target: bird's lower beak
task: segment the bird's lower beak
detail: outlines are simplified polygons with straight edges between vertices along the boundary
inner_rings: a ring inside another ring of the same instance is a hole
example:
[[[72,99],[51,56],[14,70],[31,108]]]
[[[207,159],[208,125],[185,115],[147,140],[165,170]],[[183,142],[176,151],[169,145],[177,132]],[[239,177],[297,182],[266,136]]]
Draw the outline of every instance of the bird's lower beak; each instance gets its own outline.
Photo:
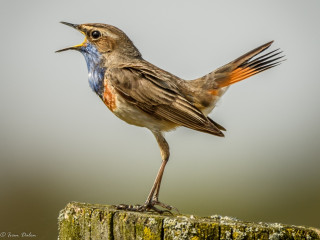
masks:
[[[57,53],[69,50],[79,50],[79,47],[76,46],[78,45],[71,47],[69,47],[55,51]]]
[[[84,42],[80,44],[70,47],[58,50],[55,52],[61,52],[69,50],[78,50],[78,52],[81,48],[81,47],[85,46],[86,42],[86,37],[84,41]],[[79,29],[79,24],[74,24],[61,21],[60,23],[64,24],[78,30],[79,31],[83,34],[85,35],[85,33]]]

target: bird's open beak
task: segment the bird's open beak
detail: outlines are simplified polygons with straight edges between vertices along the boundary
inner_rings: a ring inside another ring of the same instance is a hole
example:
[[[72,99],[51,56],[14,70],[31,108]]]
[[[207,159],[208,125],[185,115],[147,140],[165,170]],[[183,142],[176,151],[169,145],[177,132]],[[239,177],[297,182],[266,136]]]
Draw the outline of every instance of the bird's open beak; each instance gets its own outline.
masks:
[[[55,51],[58,52],[56,53],[65,51],[70,50],[80,50],[80,48],[86,44],[86,37],[83,42],[83,43],[70,47],[62,49]],[[74,24],[61,21],[60,23],[64,24],[78,30],[79,31],[83,34],[85,35],[85,33],[79,29],[79,25],[78,24]]]

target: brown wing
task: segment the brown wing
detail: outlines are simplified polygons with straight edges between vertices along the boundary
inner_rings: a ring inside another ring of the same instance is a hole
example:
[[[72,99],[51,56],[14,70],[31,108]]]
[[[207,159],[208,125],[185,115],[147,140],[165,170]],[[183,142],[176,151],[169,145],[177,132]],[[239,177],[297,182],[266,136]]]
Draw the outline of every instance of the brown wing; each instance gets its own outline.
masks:
[[[125,67],[108,69],[105,76],[110,82],[119,94],[125,98],[129,102],[135,105],[145,112],[159,119],[164,119],[185,127],[219,136],[223,136],[222,132],[205,116],[199,110],[180,94],[178,89],[174,83],[170,83],[170,81],[161,79],[151,72],[141,68],[140,66],[129,66]]]

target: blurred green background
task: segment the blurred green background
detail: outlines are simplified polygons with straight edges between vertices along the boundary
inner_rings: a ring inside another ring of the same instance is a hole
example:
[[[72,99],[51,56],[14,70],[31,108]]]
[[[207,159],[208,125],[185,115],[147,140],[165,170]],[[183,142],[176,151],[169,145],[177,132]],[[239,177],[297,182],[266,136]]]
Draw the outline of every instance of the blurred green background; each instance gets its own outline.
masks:
[[[197,78],[238,57],[242,54],[270,40],[276,40],[272,49],[281,48],[289,59],[278,67],[235,85],[229,89],[216,109],[210,116],[228,130],[224,139],[182,128],[167,134],[167,139],[171,147],[171,157],[165,173],[160,198],[164,202],[175,206],[183,213],[205,216],[216,214],[232,216],[248,221],[263,221],[320,227],[319,215],[320,211],[320,134],[319,65],[320,41],[319,22],[320,2],[315,0],[303,1],[184,1],[149,1],[145,0],[131,1],[8,1],[2,1],[0,12],[1,39],[0,122],[0,232],[32,232],[39,239],[57,239],[57,214],[68,202],[75,201],[106,204],[129,203],[143,203],[148,193],[160,164],[160,153],[154,137],[148,130],[130,126],[113,116],[88,86],[86,64],[81,54],[73,51],[57,54],[53,51],[83,42],[82,34],[58,23],[64,21],[75,23],[99,22],[113,24],[126,32],[140,50],[146,60],[185,79]]]

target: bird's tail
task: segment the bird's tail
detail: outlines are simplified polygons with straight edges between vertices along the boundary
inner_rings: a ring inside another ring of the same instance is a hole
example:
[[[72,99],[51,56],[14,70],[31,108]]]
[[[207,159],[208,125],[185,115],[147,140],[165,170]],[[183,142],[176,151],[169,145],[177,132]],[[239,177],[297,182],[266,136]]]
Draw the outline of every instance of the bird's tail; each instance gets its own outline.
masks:
[[[283,61],[283,56],[280,55],[282,52],[277,49],[269,52],[265,54],[261,55],[262,52],[269,48],[273,41],[271,41],[245,54],[233,61],[221,67],[214,72],[215,76],[215,82],[218,88],[226,87],[232,84],[240,81],[278,65]]]
[[[227,64],[204,76],[198,79],[191,81],[191,84],[200,87],[205,90],[209,90],[211,94],[221,96],[225,91],[219,91],[223,88],[252,76],[256,74],[279,65],[283,60],[282,52],[278,49],[269,52],[262,55],[261,53],[271,46],[272,41],[258,47]]]
[[[282,52],[278,49],[269,52],[262,55],[261,53],[271,46],[273,40],[245,54],[231,62],[219,68],[213,72],[209,73],[207,77],[210,77],[211,74],[214,79],[214,83],[213,88],[219,89],[230,85],[240,81],[271,68],[272,68],[280,64],[283,60]]]
[[[192,98],[189,98],[191,102],[206,115],[211,112],[220,98],[225,92],[230,85],[240,81],[271,68],[272,68],[280,64],[283,60],[282,52],[278,49],[262,54],[273,42],[272,41],[258,47],[227,64],[204,76],[195,80],[187,81],[189,89],[192,89]]]

